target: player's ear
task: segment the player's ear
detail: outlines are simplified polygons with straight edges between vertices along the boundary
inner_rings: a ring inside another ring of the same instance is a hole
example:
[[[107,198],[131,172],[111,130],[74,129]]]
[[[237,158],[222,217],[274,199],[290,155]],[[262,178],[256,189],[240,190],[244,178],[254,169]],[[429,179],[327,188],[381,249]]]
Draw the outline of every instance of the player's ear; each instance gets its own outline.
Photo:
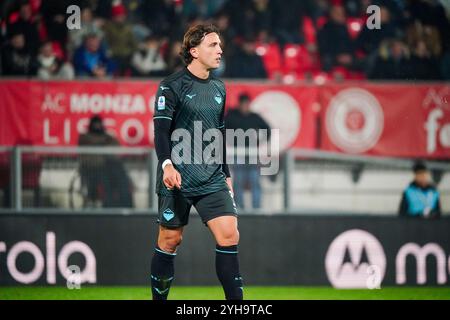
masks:
[[[190,49],[190,54],[191,54],[193,58],[198,58],[199,53],[198,52],[198,48],[194,47]]]

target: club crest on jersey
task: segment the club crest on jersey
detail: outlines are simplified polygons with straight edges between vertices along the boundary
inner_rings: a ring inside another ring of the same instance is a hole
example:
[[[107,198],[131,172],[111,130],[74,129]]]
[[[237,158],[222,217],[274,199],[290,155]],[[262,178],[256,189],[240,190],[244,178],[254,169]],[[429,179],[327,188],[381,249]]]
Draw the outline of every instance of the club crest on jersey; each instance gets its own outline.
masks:
[[[165,108],[165,97],[163,96],[159,96],[157,104],[157,109],[160,110],[164,110]]]
[[[222,102],[222,98],[218,93],[214,98],[217,103],[220,104]]]
[[[174,216],[174,212],[170,209],[169,208],[167,209],[163,212],[163,216],[166,221],[170,221]]]

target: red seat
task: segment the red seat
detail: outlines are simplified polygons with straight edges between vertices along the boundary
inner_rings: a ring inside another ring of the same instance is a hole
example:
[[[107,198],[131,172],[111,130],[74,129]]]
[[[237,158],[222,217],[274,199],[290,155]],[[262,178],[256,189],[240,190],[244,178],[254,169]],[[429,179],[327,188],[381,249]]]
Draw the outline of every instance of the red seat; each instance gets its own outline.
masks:
[[[270,43],[256,43],[255,49],[257,54],[262,57],[263,63],[269,78],[274,78],[277,74],[281,72],[282,68],[282,62],[280,48],[277,42]]]
[[[309,73],[320,69],[320,65],[317,53],[311,52],[308,50],[306,45],[287,44],[283,50],[284,66],[284,74],[289,75],[294,74],[299,79],[303,79],[305,73]]]
[[[349,33],[351,38],[354,39],[358,36],[364,26],[364,19],[362,18],[358,18],[350,17],[352,18],[347,18],[346,22],[348,30]]]
[[[317,30],[319,30],[327,23],[328,19],[326,16],[322,16],[316,19],[318,20],[316,22]]]
[[[301,31],[304,35],[306,45],[307,44],[316,44],[317,42],[317,38],[316,29],[314,25],[314,23],[311,17],[306,16],[303,18],[302,29]]]
[[[54,53],[56,57],[62,60],[65,60],[65,55],[64,51],[59,42],[55,41],[53,41],[52,44],[52,48]]]

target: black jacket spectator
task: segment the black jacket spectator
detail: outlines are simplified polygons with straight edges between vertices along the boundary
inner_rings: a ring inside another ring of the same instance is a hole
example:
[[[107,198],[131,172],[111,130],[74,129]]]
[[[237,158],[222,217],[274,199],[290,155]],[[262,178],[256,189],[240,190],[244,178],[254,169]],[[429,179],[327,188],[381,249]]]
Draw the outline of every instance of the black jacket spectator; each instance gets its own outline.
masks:
[[[11,24],[7,25],[7,34],[9,38],[17,34],[22,34],[25,39],[25,46],[27,51],[33,55],[36,55],[39,49],[40,45],[40,39],[37,22],[33,20],[31,5],[28,3],[24,3],[20,5],[19,16],[18,20]]]
[[[226,68],[226,76],[232,78],[266,78],[267,74],[261,57],[256,54],[255,49],[254,43],[250,41],[245,41],[236,47],[234,52],[227,61],[229,62]]]
[[[400,39],[386,40],[380,47],[378,56],[377,56],[373,67],[369,74],[369,79],[382,80],[405,80],[413,78],[414,74],[410,57],[409,52],[405,44]]]
[[[34,56],[28,50],[25,45],[25,38],[23,34],[18,33],[12,36],[9,42],[2,48],[2,52],[1,56],[2,60],[2,74],[6,76],[31,76],[36,74],[37,64]]]
[[[338,65],[347,66],[351,66],[353,59],[354,46],[347,27],[345,23],[345,12],[343,6],[335,6],[331,8],[330,19],[319,32],[318,37],[318,42],[322,65],[324,70],[327,71]]]

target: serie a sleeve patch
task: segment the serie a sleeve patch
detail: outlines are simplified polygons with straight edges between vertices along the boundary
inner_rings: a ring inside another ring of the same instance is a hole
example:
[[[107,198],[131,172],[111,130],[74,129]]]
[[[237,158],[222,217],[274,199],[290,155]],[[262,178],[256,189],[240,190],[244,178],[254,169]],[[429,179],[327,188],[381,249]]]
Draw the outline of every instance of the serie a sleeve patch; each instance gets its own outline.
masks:
[[[157,105],[157,109],[160,110],[164,110],[166,106],[165,99],[165,97],[163,96],[159,96],[158,98]]]

